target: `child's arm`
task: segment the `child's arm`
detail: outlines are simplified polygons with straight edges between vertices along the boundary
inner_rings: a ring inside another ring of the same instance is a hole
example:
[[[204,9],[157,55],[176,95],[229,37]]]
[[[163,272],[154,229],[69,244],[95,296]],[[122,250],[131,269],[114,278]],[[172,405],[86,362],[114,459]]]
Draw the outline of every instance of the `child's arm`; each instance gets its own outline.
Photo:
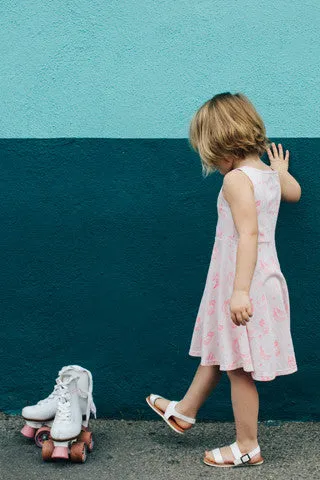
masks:
[[[273,169],[278,171],[280,180],[281,188],[281,199],[288,202],[299,202],[301,195],[301,189],[300,185],[294,177],[288,172],[289,152],[287,149],[286,152],[285,159],[283,156],[283,152],[282,145],[278,143],[279,150],[279,154],[276,146],[273,142],[272,145],[273,152],[269,149],[267,149],[268,157],[269,155],[270,164]]]
[[[249,294],[251,283],[255,268],[257,259],[258,233],[258,226],[257,213],[254,192],[254,188],[251,181],[246,174],[238,170],[233,170],[225,175],[223,185],[223,193],[226,200],[229,204],[235,225],[239,235],[237,251],[235,278],[233,288],[233,293],[230,302],[231,317],[233,322],[237,325],[245,325],[252,313],[252,309]]]

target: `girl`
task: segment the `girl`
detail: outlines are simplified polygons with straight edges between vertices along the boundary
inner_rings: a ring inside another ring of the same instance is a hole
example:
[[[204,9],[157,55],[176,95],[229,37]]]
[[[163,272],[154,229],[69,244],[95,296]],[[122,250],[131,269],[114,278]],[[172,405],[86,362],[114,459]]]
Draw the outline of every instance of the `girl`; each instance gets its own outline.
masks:
[[[190,127],[190,144],[200,155],[204,176],[217,170],[225,177],[217,199],[218,221],[211,260],[204,290],[194,328],[189,355],[202,358],[191,385],[181,401],[175,403],[153,393],[146,399],[150,407],[164,419],[176,432],[183,433],[192,427],[199,409],[219,382],[223,371],[227,372],[231,385],[231,396],[236,429],[236,441],[231,445],[205,452],[204,461],[207,465],[218,467],[228,467],[240,465],[259,465],[263,463],[257,436],[258,412],[259,401],[255,381],[272,381],[276,376],[294,373],[297,369],[290,331],[290,311],[287,285],[279,264],[275,243],[275,231],[280,201],[298,202],[301,195],[300,185],[288,171],[289,151],[283,154],[282,144],[269,143],[263,121],[248,98],[240,93],[232,94],[228,92],[216,95],[201,106],[192,119]],[[270,168],[259,158],[266,150],[270,161]]]

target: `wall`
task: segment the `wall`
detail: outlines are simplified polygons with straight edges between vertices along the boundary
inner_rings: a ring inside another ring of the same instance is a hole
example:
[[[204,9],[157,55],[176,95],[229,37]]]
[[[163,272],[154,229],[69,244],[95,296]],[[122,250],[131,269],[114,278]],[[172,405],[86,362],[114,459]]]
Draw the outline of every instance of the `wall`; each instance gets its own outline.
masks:
[[[70,2],[54,1],[47,5],[37,0],[29,2],[2,2],[0,9],[1,87],[0,194],[1,236],[1,305],[0,356],[1,363],[0,410],[18,414],[23,405],[37,401],[51,391],[59,367],[76,362],[92,370],[99,416],[154,419],[143,399],[151,390],[175,399],[182,395],[198,362],[188,356],[188,347],[208,268],[217,218],[216,199],[223,178],[218,174],[203,180],[198,157],[191,151],[186,140],[191,114],[204,101],[220,91],[243,91],[254,102],[265,121],[269,138],[283,143],[291,152],[290,170],[302,185],[303,195],[298,205],[281,204],[276,237],[280,264],[289,285],[293,335],[299,371],[270,383],[258,383],[261,394],[261,419],[320,419],[316,385],[320,370],[316,321],[319,304],[317,281],[319,274],[317,249],[319,241],[318,160],[320,151],[319,130],[318,61],[316,36],[319,14],[316,2],[260,2],[164,1],[114,2]],[[202,419],[231,419],[226,378],[202,411]]]

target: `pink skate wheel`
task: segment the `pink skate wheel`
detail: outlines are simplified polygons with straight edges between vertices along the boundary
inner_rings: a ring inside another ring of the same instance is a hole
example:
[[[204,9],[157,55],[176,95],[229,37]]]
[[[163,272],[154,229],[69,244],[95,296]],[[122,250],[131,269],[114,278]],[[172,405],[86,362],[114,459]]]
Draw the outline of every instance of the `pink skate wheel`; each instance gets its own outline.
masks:
[[[52,459],[68,459],[69,457],[68,451],[68,447],[55,447],[52,454]]]
[[[26,424],[22,429],[21,432],[21,434],[27,438],[33,439],[34,438],[36,429]]]
[[[42,448],[44,441],[49,440],[50,438],[50,428],[46,426],[42,426],[44,427],[39,428],[36,433],[34,437],[35,443],[38,447]]]
[[[85,463],[87,458],[87,445],[83,442],[77,442],[72,444],[70,452],[70,458],[71,462],[78,463]]]
[[[51,457],[54,449],[54,445],[52,440],[46,440],[48,441],[44,441],[42,448],[42,457],[44,461],[51,461],[52,459]]]
[[[92,433],[88,431],[82,431],[79,437],[78,436],[78,441],[83,442],[87,445],[88,451],[89,453],[92,452],[94,445],[93,439],[92,437]]]

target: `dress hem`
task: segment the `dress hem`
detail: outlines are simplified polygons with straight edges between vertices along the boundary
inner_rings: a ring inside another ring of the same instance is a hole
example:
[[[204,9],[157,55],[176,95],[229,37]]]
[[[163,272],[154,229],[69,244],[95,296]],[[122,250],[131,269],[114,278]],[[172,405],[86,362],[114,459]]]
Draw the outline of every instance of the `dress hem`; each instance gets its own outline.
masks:
[[[272,374],[268,373],[264,373],[256,374],[253,369],[252,365],[245,364],[241,363],[236,364],[232,364],[232,368],[222,365],[218,361],[214,361],[204,362],[202,359],[201,353],[189,352],[189,356],[197,357],[201,357],[201,362],[199,363],[203,366],[211,366],[216,365],[220,367],[220,371],[230,371],[235,370],[241,368],[246,372],[251,373],[253,379],[259,381],[272,381],[278,376],[286,375],[291,374],[297,372],[297,367],[291,368],[284,370],[278,370]]]

